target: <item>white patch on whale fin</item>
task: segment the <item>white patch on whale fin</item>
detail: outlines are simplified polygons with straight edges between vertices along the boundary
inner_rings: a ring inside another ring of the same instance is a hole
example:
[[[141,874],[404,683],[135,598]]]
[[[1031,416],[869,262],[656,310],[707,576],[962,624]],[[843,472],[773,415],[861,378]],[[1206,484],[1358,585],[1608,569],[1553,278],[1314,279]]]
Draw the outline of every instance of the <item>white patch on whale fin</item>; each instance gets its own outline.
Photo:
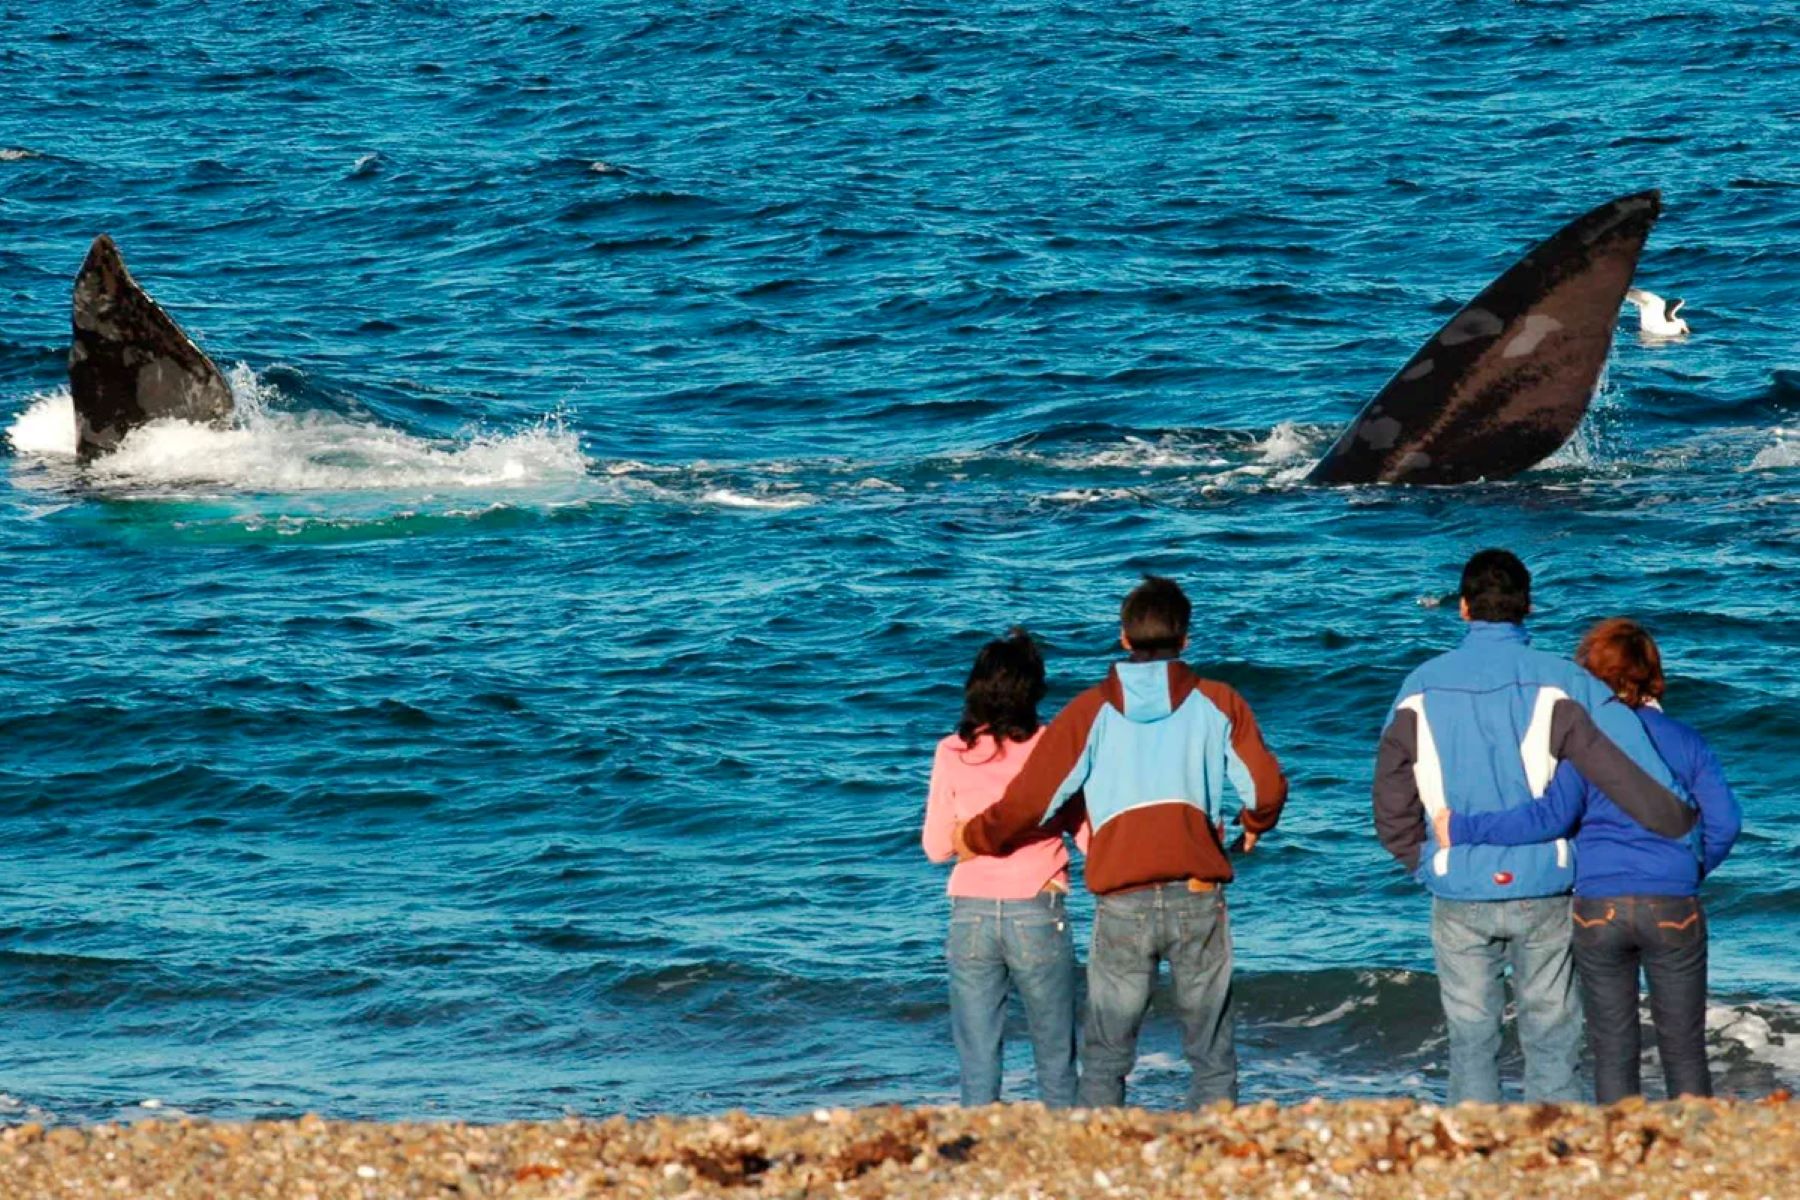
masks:
[[[1428,469],[1432,464],[1433,460],[1431,455],[1424,451],[1415,449],[1406,453],[1395,466],[1395,470],[1401,477]]]
[[[1564,324],[1556,318],[1542,313],[1530,313],[1525,318],[1520,332],[1507,342],[1502,351],[1503,358],[1519,358],[1533,353],[1547,336],[1562,329]]]
[[[1391,449],[1396,443],[1404,428],[1403,423],[1396,418],[1385,416],[1363,422],[1358,431],[1358,436],[1374,449],[1381,450]]]
[[[1478,339],[1496,337],[1505,330],[1505,323],[1498,315],[1485,309],[1469,308],[1458,315],[1439,335],[1439,342],[1446,346],[1454,346]]]

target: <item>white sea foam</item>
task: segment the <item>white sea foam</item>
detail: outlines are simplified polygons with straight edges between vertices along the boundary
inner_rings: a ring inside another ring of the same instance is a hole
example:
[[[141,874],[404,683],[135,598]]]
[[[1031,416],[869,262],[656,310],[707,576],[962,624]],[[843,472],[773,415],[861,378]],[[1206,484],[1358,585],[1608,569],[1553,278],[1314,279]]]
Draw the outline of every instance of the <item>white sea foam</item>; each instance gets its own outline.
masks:
[[[705,493],[702,498],[703,502],[729,508],[783,510],[806,507],[814,502],[811,497],[799,494],[749,495],[727,488],[715,488]]]
[[[43,1108],[6,1093],[0,1093],[0,1117],[9,1120],[31,1120],[44,1121],[51,1115]]]
[[[1099,469],[1135,469],[1147,473],[1157,470],[1225,467],[1230,464],[1215,448],[1178,435],[1166,434],[1153,439],[1128,434],[1119,444],[1097,449],[1047,453],[1033,449],[1021,451],[1017,457],[1052,468],[1070,470]]]
[[[1077,488],[1061,490],[1044,496],[1044,500],[1052,503],[1081,505],[1099,502],[1113,502],[1140,499],[1140,494],[1131,488]]]
[[[1220,480],[1249,479],[1284,486],[1301,482],[1316,464],[1333,431],[1315,428],[1308,429],[1293,422],[1280,422],[1263,439],[1252,446],[1257,457],[1222,474]]]
[[[1255,446],[1265,464],[1286,464],[1309,453],[1316,439],[1310,436],[1293,422],[1281,422],[1274,427],[1266,438]]]
[[[39,156],[35,152],[21,148],[0,148],[0,162],[18,161]]]
[[[1751,468],[1760,470],[1789,468],[1800,466],[1800,429],[1775,429],[1773,443],[1757,453],[1751,464]]]
[[[1776,1032],[1768,1018],[1754,1009],[1760,1007],[1772,1012],[1795,1012],[1792,1006],[1780,1005],[1736,1006],[1708,1005],[1706,1020],[1708,1032],[1721,1040],[1736,1042],[1747,1050],[1753,1060],[1773,1066],[1779,1071],[1793,1075],[1800,1075],[1800,1037],[1792,1037]]]
[[[234,424],[224,429],[175,420],[156,421],[130,433],[117,450],[90,463],[89,479],[104,486],[165,488],[201,486],[248,492],[393,491],[486,489],[535,486],[585,478],[588,466],[577,436],[552,419],[510,434],[479,434],[459,443],[436,442],[385,426],[353,421],[334,414],[281,412],[270,409],[271,391],[241,365],[228,374],[236,406]],[[7,432],[16,454],[48,459],[73,459],[77,448],[72,400],[66,390],[34,398]]]
[[[1539,464],[1539,469],[1552,470],[1577,470],[1591,468],[1596,464],[1594,439],[1587,422],[1582,422],[1572,435],[1556,452]]]
[[[1324,1012],[1292,1018],[1285,1021],[1268,1022],[1271,1027],[1282,1028],[1315,1028],[1334,1023],[1360,1008],[1373,1007],[1378,1001],[1378,995],[1372,991],[1365,994],[1348,996],[1334,1007]]]
[[[135,1104],[127,1104],[119,1106],[114,1119],[128,1123],[147,1120],[164,1121],[197,1120],[196,1114],[154,1098],[147,1098]]]
[[[67,390],[35,395],[7,431],[7,438],[16,454],[38,457],[74,458],[76,451],[76,427],[72,398]]]

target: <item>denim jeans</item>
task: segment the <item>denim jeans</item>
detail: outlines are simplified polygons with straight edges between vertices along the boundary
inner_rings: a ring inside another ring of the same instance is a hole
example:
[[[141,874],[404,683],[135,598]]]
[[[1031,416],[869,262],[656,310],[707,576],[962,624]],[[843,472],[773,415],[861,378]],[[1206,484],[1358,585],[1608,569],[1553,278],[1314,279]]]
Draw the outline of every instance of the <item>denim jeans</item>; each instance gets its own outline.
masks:
[[[1033,1046],[1041,1099],[1049,1107],[1070,1107],[1076,1092],[1075,1027],[1075,959],[1063,894],[1043,893],[1034,899],[1002,901],[954,898],[947,946],[953,1035],[961,1065],[961,1103],[966,1106],[995,1103],[1000,1097],[1004,1024],[1009,985],[1016,985],[1025,1010]]]
[[[1639,996],[1639,968],[1649,979],[1653,1023],[1669,1097],[1712,1095],[1705,1043],[1708,937],[1704,913],[1697,897],[1642,895],[1575,899],[1573,947],[1587,1019],[1588,1039],[1594,1062],[1597,1099],[1604,1105],[1641,1092]]]
[[[1215,1100],[1237,1100],[1237,1068],[1231,1000],[1232,944],[1223,889],[1192,893],[1185,881],[1104,897],[1098,899],[1088,970],[1088,1001],[1082,1054],[1081,1103],[1088,1108],[1123,1104],[1126,1078],[1135,1063],[1137,1041],[1161,961],[1169,962],[1176,1010],[1183,1029],[1183,1050],[1193,1072],[1187,1103],[1196,1108]]]
[[[1460,901],[1433,899],[1433,937],[1441,996],[1449,1033],[1449,1104],[1473,1101],[1498,1104],[1502,1100],[1499,1067],[1505,997],[1503,980],[1506,964],[1511,965],[1520,1041],[1525,1059],[1524,1098],[1527,1103],[1574,1102],[1582,1098],[1578,1074],[1582,1020],[1576,996],[1571,950],[1569,896],[1504,901]]]

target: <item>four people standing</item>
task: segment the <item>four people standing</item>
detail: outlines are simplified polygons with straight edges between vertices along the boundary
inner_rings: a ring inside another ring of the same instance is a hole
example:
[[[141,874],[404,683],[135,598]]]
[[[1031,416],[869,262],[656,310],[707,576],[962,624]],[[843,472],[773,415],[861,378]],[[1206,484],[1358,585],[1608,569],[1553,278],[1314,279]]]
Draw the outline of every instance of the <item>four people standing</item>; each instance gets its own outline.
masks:
[[[1460,604],[1468,629],[1460,646],[1419,666],[1402,686],[1379,744],[1375,786],[1375,826],[1382,842],[1433,894],[1433,943],[1450,1039],[1450,1101],[1497,1101],[1505,966],[1512,966],[1529,1101],[1576,1101],[1581,1021],[1574,974],[1579,966],[1603,1101],[1636,1091],[1636,966],[1651,963],[1653,1004],[1664,1045],[1671,1093],[1708,1094],[1703,1041],[1705,926],[1693,888],[1728,852],[1738,818],[1716,761],[1694,732],[1645,707],[1661,693],[1660,663],[1653,684],[1637,669],[1633,691],[1608,678],[1586,642],[1581,665],[1529,647],[1530,575],[1513,554],[1489,549],[1465,565]],[[1244,699],[1230,688],[1198,677],[1177,658],[1186,645],[1191,606],[1174,582],[1148,576],[1121,609],[1121,644],[1129,655],[1021,750],[1000,798],[958,810],[949,842],[964,864],[1008,861],[1092,827],[1085,878],[1097,901],[1078,1095],[1083,1106],[1119,1105],[1160,962],[1167,961],[1193,1079],[1189,1104],[1237,1098],[1231,1011],[1231,948],[1223,885],[1233,878],[1225,840],[1225,787],[1239,800],[1244,852],[1277,821],[1288,787]],[[1659,861],[1668,874],[1635,875],[1619,860],[1590,893],[1583,854],[1609,837],[1636,845],[1636,866]],[[1667,851],[1692,845],[1695,867],[1676,871]],[[940,816],[927,848],[945,858]],[[950,947],[955,1008],[958,944],[954,924]],[[1040,1083],[1053,1101],[1040,1050]]]

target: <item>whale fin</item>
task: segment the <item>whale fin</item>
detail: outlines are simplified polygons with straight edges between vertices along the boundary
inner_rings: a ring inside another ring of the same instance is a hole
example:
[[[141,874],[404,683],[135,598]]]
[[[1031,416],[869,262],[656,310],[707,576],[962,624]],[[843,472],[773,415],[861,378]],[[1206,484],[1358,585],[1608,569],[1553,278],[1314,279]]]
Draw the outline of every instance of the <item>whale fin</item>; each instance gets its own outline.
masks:
[[[1586,413],[1610,351],[1619,312],[1650,229],[1660,213],[1660,194],[1653,190],[1614,199],[1581,216],[1525,254],[1446,323],[1361,411],[1308,476],[1308,482],[1335,484],[1382,482],[1445,484],[1510,478],[1549,457],[1570,438]]]
[[[171,418],[218,425],[228,420],[234,408],[230,389],[216,365],[133,280],[111,238],[103,234],[94,241],[75,280],[73,292],[73,337],[69,355],[70,389],[77,421],[77,451],[84,460],[113,450],[134,429],[156,419]]]

